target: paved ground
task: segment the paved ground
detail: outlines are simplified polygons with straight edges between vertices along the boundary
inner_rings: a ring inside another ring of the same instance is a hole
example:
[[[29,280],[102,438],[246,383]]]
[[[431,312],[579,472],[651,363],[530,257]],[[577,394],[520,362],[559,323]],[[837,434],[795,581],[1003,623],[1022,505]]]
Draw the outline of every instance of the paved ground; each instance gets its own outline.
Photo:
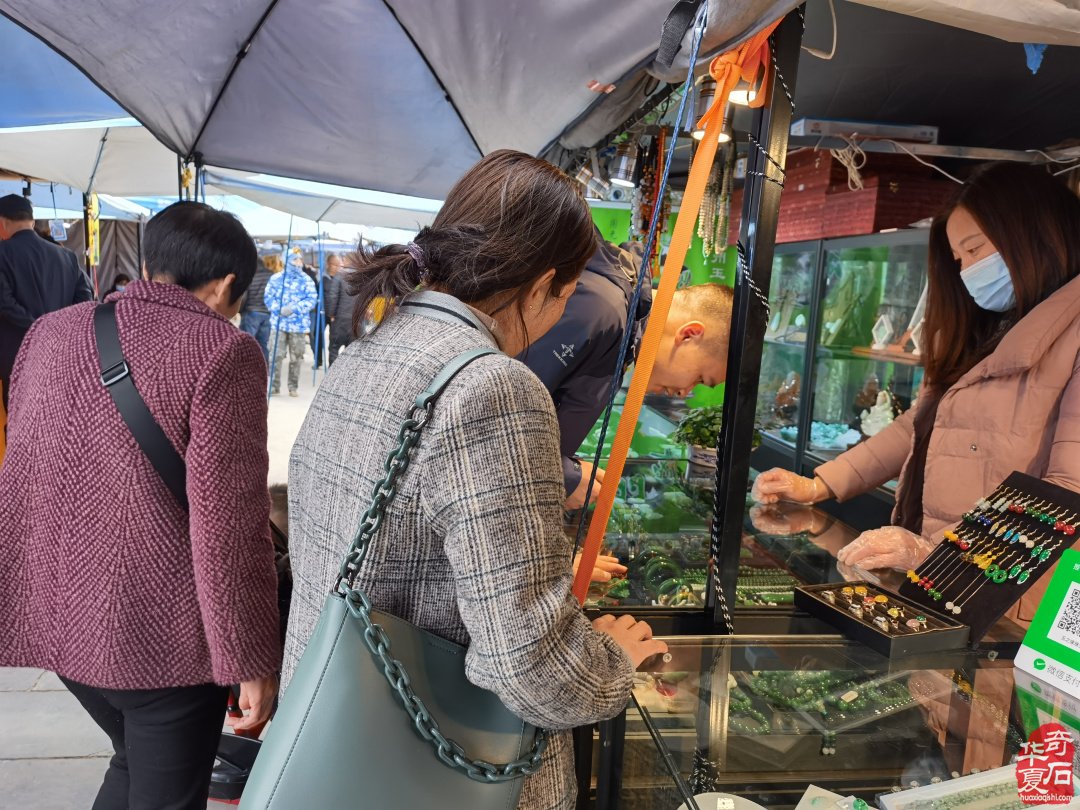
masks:
[[[6,810],[89,810],[106,768],[111,749],[108,739],[90,719],[54,674],[40,670],[0,668],[0,806]],[[299,397],[291,398],[285,393],[271,399],[268,424],[270,460],[269,483],[287,481],[288,455],[315,391],[312,381],[311,355],[309,350],[300,379]],[[230,806],[212,802],[208,807],[225,810]],[[324,378],[320,370],[318,382]]]

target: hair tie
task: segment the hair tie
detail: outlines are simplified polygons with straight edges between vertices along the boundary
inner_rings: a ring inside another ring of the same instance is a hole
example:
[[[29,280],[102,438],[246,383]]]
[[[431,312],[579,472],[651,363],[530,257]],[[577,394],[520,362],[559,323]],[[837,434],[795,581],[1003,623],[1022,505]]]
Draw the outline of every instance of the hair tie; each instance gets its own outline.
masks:
[[[420,272],[419,277],[420,284],[426,282],[429,272],[425,254],[423,248],[414,242],[409,242],[406,246],[406,250]]]

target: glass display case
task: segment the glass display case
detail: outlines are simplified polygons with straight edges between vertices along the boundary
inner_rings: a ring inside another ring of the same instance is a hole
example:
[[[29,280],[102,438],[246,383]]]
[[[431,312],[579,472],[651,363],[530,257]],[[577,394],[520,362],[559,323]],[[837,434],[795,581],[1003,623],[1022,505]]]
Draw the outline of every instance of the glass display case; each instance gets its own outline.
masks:
[[[819,273],[821,242],[776,245],[769,296],[771,313],[764,338],[756,419],[758,429],[773,445],[783,449],[794,460],[799,453],[803,383],[808,373],[813,334],[814,306]]]
[[[772,313],[766,334],[759,385],[757,421],[764,443],[754,460],[759,467],[784,466],[804,474],[883,429],[916,399],[923,376],[918,354],[918,309],[927,278],[927,230],[914,230],[777,246],[769,301]],[[869,521],[879,523],[891,504],[895,481],[876,492],[878,501],[886,505]]]
[[[801,467],[807,472],[882,429],[914,402],[922,381],[922,369],[909,338],[905,339],[927,278],[927,234],[924,230],[828,241],[823,244],[823,280],[821,300],[819,338],[814,347],[813,367],[810,380],[811,416],[810,437]]]
[[[1013,673],[1011,662],[991,651],[964,651],[921,660],[891,661],[859,645],[833,637],[761,638],[731,636],[669,639],[669,655],[645,663],[635,678],[634,698],[623,720],[606,730],[593,762],[596,809],[679,808],[688,793],[720,792],[746,798],[768,808],[794,808],[810,784],[872,803],[877,795],[1008,764],[1027,738],[1012,707]]]

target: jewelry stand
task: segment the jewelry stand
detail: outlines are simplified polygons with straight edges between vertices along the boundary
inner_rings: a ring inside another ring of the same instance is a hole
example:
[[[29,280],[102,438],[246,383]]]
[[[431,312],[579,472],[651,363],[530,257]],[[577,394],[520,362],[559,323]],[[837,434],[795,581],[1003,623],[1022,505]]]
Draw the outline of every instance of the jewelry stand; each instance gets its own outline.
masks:
[[[904,598],[969,625],[971,641],[979,641],[1034,584],[1056,564],[1062,553],[1080,538],[1080,495],[1023,473],[1013,473],[997,489],[968,512],[958,526],[944,533],[944,539],[933,553],[908,575],[898,592]]]

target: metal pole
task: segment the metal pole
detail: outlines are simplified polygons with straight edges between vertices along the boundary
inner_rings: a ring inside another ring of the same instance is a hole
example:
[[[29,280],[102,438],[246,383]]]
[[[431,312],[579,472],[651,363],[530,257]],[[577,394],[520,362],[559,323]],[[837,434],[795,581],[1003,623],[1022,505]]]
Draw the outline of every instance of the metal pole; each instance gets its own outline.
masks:
[[[313,385],[315,384],[320,360],[323,364],[323,370],[325,375],[327,358],[320,356],[325,348],[321,339],[323,335],[325,320],[324,275],[324,262],[323,245],[321,231],[321,220],[317,223],[318,255],[319,259],[318,268],[318,300],[316,314],[316,333],[313,345],[316,362],[313,368]]]
[[[289,251],[290,253],[294,217],[290,215],[289,231],[284,256],[283,268],[281,272],[282,281],[277,310],[278,314],[278,328],[274,330],[273,352],[270,357],[270,371],[267,392],[267,399],[269,403],[275,379],[277,366],[277,352],[281,329],[281,317],[280,313],[283,302],[285,290],[285,274],[288,269]]]
[[[768,312],[741,269],[736,277],[722,430],[719,438],[715,521],[720,526],[719,548],[713,548],[720,588],[714,609],[716,625],[725,628],[729,619],[727,605],[733,605],[739,563],[761,361]],[[765,178],[782,181],[781,169],[771,163],[760,149],[751,146],[738,242],[746,248],[747,270],[758,290],[768,293],[782,186]],[[792,110],[787,94],[794,92],[803,25],[798,9],[788,14],[773,35],[773,51],[779,75],[773,75],[769,104],[755,113],[751,134],[782,168],[785,162]]]

